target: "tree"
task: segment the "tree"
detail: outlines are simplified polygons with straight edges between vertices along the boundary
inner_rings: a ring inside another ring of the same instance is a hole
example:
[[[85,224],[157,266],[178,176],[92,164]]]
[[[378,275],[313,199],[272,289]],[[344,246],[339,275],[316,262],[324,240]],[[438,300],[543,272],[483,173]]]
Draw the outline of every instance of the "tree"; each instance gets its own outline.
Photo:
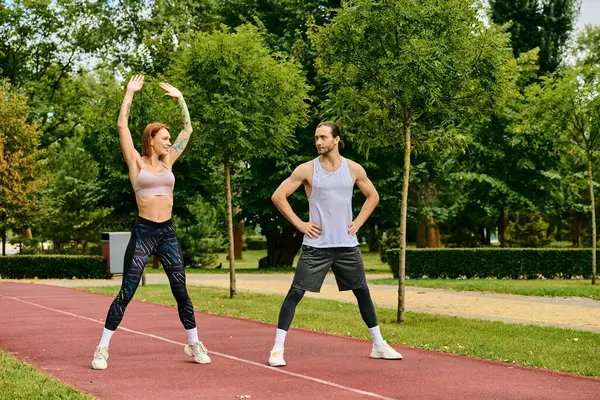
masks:
[[[532,85],[527,92],[528,108],[523,115],[523,129],[527,129],[550,132],[563,140],[563,144],[567,152],[585,161],[587,165],[588,182],[591,204],[592,234],[592,285],[596,284],[596,251],[597,243],[593,169],[594,163],[600,154],[600,69],[596,67],[581,66],[567,69],[542,80],[541,85]]]
[[[578,63],[591,66],[595,65],[600,67],[600,25],[586,25],[584,31],[580,33],[577,39],[576,52],[575,56],[578,60]]]
[[[306,121],[308,89],[300,70],[294,62],[266,48],[256,27],[244,26],[231,33],[225,28],[210,34],[200,33],[185,48],[173,72],[182,83],[182,87],[189,87],[188,101],[196,133],[190,144],[192,148],[221,163],[224,168],[226,200],[228,212],[228,226],[230,266],[230,297],[236,294],[233,240],[233,222],[231,172],[237,168],[245,168],[244,161],[256,157],[275,155],[291,147],[293,130]]]
[[[41,141],[43,148],[62,138],[73,135],[75,128],[82,123],[80,108],[90,97],[81,81],[73,78],[80,69],[89,69],[95,65],[94,55],[98,59],[104,59],[108,51],[117,48],[119,35],[127,36],[118,21],[121,13],[117,11],[121,6],[115,2],[104,0],[91,2],[74,0],[54,1],[47,0],[37,1],[18,0],[0,3],[0,75],[9,79],[12,85],[29,95],[30,121],[38,121],[43,134]]]
[[[31,197],[42,184],[39,174],[41,153],[38,147],[41,135],[37,125],[28,122],[29,116],[28,104],[25,96],[14,92],[7,81],[3,80],[0,84],[0,196],[0,228],[2,232],[2,255],[6,255],[6,231],[8,227],[24,227],[36,207]]]
[[[64,139],[49,146],[46,152],[46,168],[42,173],[43,179],[48,183],[39,194],[40,208],[35,218],[34,233],[43,239],[53,241],[53,252],[86,253],[99,253],[99,242],[101,222],[108,212],[108,208],[98,207],[94,194],[98,191],[100,185],[98,164],[94,161],[91,155],[84,147],[80,132],[75,136]]]
[[[240,194],[238,201],[242,211],[241,216],[246,226],[259,225],[267,240],[267,255],[259,261],[259,268],[292,267],[294,258],[301,246],[303,235],[274,208],[270,199],[273,192],[298,164],[308,161],[315,152],[314,143],[314,129],[321,120],[317,106],[324,100],[326,91],[316,79],[315,60],[317,54],[309,35],[314,28],[329,21],[334,13],[330,7],[339,7],[340,0],[309,0],[301,2],[293,0],[285,0],[274,2],[249,2],[242,0],[223,0],[218,7],[221,22],[232,27],[248,22],[255,23],[259,28],[265,39],[265,44],[274,51],[282,52],[291,56],[301,64],[309,86],[309,109],[310,123],[296,129],[294,134],[297,145],[280,156],[271,155],[248,160],[248,168],[242,169],[237,177]],[[304,193],[297,192],[288,199],[291,205],[301,218],[305,218],[309,215]],[[345,156],[353,157],[352,144],[346,141],[349,146],[344,152]]]
[[[510,55],[507,51],[508,38],[495,27],[486,27],[478,17],[476,9],[470,0],[427,1],[417,4],[407,0],[386,0],[374,3],[368,0],[357,0],[346,3],[330,24],[319,30],[316,40],[320,56],[319,62],[323,76],[328,80],[330,94],[326,110],[342,122],[342,127],[367,155],[370,148],[391,146],[404,149],[404,157],[400,233],[400,271],[398,321],[403,321],[405,300],[404,285],[408,188],[413,132],[417,143],[421,134],[434,131],[425,122],[436,121],[435,138],[443,138],[462,113],[483,108],[502,94],[505,83],[505,68]]]
[[[576,22],[580,6],[580,0],[490,0],[491,18],[494,23],[501,25],[511,22],[508,31],[511,35],[511,43],[514,55],[517,59],[523,53],[527,52],[537,47],[540,47],[540,68],[538,72],[541,77],[557,70],[561,64],[564,58],[565,49]]]
[[[528,82],[534,81],[539,67],[537,63],[538,48],[526,53],[522,53],[518,59],[511,61],[512,78],[506,96],[500,99],[490,109],[492,118],[475,120],[469,124],[469,131],[472,138],[472,142],[467,153],[459,159],[463,166],[455,175],[456,182],[464,188],[460,195],[459,201],[464,207],[460,214],[472,214],[490,226],[494,226],[493,217],[497,217],[497,224],[501,248],[507,246],[506,229],[509,223],[511,210],[543,208],[549,197],[549,192],[552,185],[550,171],[560,168],[560,153],[556,144],[556,137],[546,132],[515,131],[514,126],[518,124],[523,107],[523,93]]]

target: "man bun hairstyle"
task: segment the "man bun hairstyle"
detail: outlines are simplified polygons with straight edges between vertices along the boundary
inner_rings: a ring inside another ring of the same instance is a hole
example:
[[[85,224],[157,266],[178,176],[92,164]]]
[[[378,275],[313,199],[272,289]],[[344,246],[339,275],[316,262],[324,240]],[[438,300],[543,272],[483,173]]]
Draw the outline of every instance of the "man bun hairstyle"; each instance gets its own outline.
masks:
[[[339,137],[340,135],[340,130],[339,126],[335,123],[331,121],[322,121],[317,127],[317,128],[325,126],[330,128],[333,138]],[[342,139],[340,138],[338,146],[340,149],[344,149],[345,145]]]

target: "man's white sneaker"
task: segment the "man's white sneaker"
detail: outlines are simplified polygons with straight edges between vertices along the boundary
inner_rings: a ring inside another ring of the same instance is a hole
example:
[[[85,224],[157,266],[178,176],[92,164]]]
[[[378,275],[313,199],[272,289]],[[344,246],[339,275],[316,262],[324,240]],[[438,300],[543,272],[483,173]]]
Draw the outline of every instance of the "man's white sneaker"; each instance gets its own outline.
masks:
[[[94,356],[94,358],[91,365],[93,370],[103,370],[107,368],[107,361],[109,356],[107,347],[102,347],[98,346],[95,351]]]
[[[402,355],[390,346],[385,341],[381,344],[377,345],[373,344],[372,351],[370,355],[371,358],[380,359],[387,359],[391,360],[402,359]]]
[[[284,359],[283,356],[284,351],[283,348],[276,347],[272,347],[274,348],[270,351],[269,364],[270,366],[275,367],[279,367],[287,365]]]
[[[210,364],[211,360],[209,356],[206,348],[202,342],[197,342],[192,345],[188,344],[184,346],[184,351],[188,356],[193,357],[195,362],[201,364]]]

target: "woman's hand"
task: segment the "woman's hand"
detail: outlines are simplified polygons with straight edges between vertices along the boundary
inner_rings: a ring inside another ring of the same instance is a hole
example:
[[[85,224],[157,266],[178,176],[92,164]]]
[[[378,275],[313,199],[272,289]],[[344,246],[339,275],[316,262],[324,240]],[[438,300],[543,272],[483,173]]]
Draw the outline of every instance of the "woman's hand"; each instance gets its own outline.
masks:
[[[130,92],[134,93],[140,90],[143,86],[144,80],[144,76],[142,75],[134,75],[130,80],[127,86],[127,91]]]
[[[164,90],[166,91],[165,95],[172,97],[178,100],[182,99],[183,97],[182,93],[176,88],[165,82],[161,82],[159,86]]]

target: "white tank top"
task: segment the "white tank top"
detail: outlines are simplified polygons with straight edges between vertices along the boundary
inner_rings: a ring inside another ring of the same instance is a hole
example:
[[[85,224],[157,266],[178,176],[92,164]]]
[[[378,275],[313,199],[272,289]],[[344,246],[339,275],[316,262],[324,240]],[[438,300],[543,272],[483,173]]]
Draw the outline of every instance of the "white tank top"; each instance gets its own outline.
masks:
[[[321,235],[314,239],[305,235],[302,244],[318,248],[345,247],[355,247],[359,244],[356,236],[352,235],[348,232],[348,227],[352,220],[352,206],[353,182],[346,159],[342,157],[341,166],[335,172],[328,172],[321,165],[318,158],[314,159],[314,168],[311,195],[309,199],[309,221],[321,227]]]

